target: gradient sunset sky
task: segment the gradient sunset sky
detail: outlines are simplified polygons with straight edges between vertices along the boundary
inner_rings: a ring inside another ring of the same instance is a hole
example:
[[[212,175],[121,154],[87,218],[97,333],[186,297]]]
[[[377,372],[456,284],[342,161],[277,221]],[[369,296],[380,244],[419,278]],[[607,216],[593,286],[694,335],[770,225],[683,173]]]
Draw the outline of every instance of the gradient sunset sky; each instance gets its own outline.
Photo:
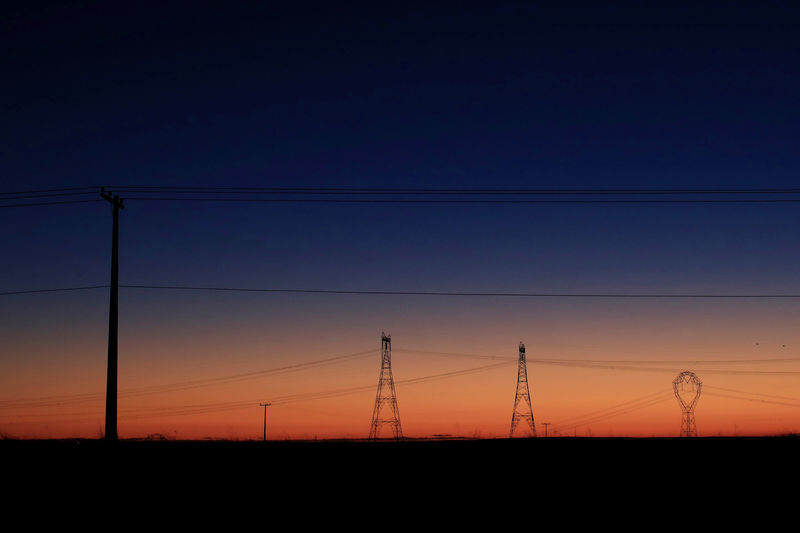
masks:
[[[632,3],[600,8],[581,3],[558,9],[518,3],[336,7],[287,3],[44,3],[6,8],[0,21],[1,193],[89,186],[641,189],[797,188],[800,136],[799,8],[775,2],[654,8]],[[124,288],[120,290],[119,433],[122,438],[159,433],[176,438],[261,438],[264,401],[269,401],[270,438],[367,437],[379,371],[381,331],[391,335],[400,415],[405,435],[507,436],[513,407],[518,343],[526,343],[535,421],[562,435],[678,436],[682,416],[670,384],[680,370],[694,370],[705,386],[695,413],[699,435],[800,433],[800,299],[586,299],[181,292]],[[483,292],[800,294],[800,204],[234,204],[127,200],[120,222],[120,283],[129,284],[360,290]],[[16,437],[97,437],[103,430],[109,290],[0,296],[0,434]],[[0,209],[0,292],[107,284],[110,275],[111,207],[98,203]]]

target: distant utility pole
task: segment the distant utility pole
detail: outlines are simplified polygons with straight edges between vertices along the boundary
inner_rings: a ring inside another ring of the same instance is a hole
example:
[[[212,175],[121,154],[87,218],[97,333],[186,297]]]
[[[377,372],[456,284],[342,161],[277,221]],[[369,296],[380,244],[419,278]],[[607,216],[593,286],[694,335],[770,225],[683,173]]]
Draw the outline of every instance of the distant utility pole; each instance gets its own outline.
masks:
[[[111,203],[113,207],[113,220],[110,295],[107,379],[105,435],[105,441],[117,441],[118,437],[117,426],[118,355],[118,291],[119,271],[118,267],[119,229],[119,210],[124,208],[123,202],[118,195],[107,194],[104,188],[101,188],[101,197]]]
[[[542,423],[545,429],[545,439],[548,435],[548,426],[552,424],[550,423]]]
[[[263,440],[266,441],[266,414],[267,410],[266,408],[272,404],[270,403],[259,403],[259,405],[264,407],[264,413],[263,434]]]

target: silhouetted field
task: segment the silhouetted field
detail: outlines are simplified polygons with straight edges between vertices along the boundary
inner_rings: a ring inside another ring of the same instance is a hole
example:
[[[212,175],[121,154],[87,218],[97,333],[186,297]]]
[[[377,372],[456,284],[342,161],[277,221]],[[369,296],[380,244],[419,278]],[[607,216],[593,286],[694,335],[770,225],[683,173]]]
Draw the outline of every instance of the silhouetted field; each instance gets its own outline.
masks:
[[[225,531],[268,524],[267,529],[302,530],[317,527],[348,531],[370,529],[502,529],[510,525],[535,529],[547,522],[571,530],[576,528],[656,530],[661,521],[673,520],[716,529],[756,518],[764,531],[791,517],[795,466],[800,437],[768,438],[629,439],[611,438],[557,438],[525,440],[366,442],[320,441],[316,442],[122,441],[112,446],[100,441],[0,441],[0,456],[3,460],[7,516],[21,515],[40,524],[90,523],[103,517],[115,529],[136,522],[140,527],[221,528]]]
[[[160,522],[162,516],[203,524],[207,516],[224,514],[234,521],[258,515],[281,516],[307,524],[342,524],[349,529],[370,519],[412,524],[432,520],[471,527],[473,520],[522,519],[517,515],[552,514],[569,526],[592,523],[600,517],[624,521],[629,527],[639,522],[628,512],[647,513],[648,529],[678,503],[683,516],[728,521],[738,510],[736,502],[746,499],[749,512],[756,511],[764,500],[774,503],[791,494],[784,483],[794,477],[800,437],[683,439],[571,438],[383,442],[335,441],[123,441],[113,444],[95,440],[0,441],[5,486],[14,488],[9,506],[42,500],[69,509],[93,509],[97,502],[117,501],[128,515]]]
[[[688,469],[720,475],[735,470],[740,477],[748,464],[763,470],[793,465],[800,448],[800,437],[722,437],[683,439],[673,438],[542,438],[535,439],[433,440],[382,441],[378,442],[331,440],[308,441],[168,441],[122,440],[114,444],[96,440],[0,440],[0,451],[17,472],[104,472],[110,469],[157,476],[164,472],[227,477],[246,472],[259,471],[287,481],[307,474],[372,475],[378,472],[391,472],[393,476],[412,475],[432,476],[438,473],[454,477],[487,476],[509,477],[520,471],[536,472],[537,476],[558,479],[568,476],[616,475],[634,478],[651,475],[662,475]]]

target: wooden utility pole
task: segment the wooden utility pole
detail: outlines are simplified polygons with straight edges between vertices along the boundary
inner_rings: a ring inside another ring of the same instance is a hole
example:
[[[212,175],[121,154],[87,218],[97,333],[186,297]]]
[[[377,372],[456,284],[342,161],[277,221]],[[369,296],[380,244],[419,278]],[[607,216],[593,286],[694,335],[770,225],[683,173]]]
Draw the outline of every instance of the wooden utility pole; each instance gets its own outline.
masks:
[[[259,403],[259,405],[264,407],[264,413],[263,434],[263,440],[266,441],[266,414],[267,410],[266,408],[272,404],[270,403]]]
[[[117,424],[118,358],[118,289],[119,273],[118,269],[119,227],[119,210],[124,208],[123,202],[118,195],[113,195],[105,192],[104,187],[101,191],[101,197],[111,203],[113,207],[113,220],[110,295],[109,320],[108,351],[107,378],[105,436],[106,441],[118,441]]]

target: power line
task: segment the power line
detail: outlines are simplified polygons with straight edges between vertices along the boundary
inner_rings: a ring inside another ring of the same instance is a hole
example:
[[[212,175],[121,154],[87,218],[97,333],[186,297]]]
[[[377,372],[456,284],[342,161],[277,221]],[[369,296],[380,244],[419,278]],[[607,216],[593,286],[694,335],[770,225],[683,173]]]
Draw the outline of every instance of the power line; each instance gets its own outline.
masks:
[[[26,203],[18,204],[0,205],[0,208],[8,208],[25,207],[42,206],[59,205],[70,204],[87,203],[102,202],[102,199],[87,199],[85,200],[54,201],[48,202]]]
[[[608,299],[613,298],[626,299],[794,299],[800,298],[800,294],[790,293],[785,294],[771,293],[740,293],[736,294],[714,293],[570,293],[544,292],[475,292],[453,291],[415,291],[393,290],[327,289],[306,289],[206,286],[162,285],[128,284],[120,284],[119,288],[158,290],[236,292],[347,295],[406,296],[497,297],[528,298],[575,298]],[[0,292],[0,296],[5,296],[53,292],[88,290],[110,287],[107,285],[98,285],[10,291]]]
[[[721,360],[705,360],[701,359],[681,360],[660,360],[638,359],[613,360],[607,359],[582,359],[544,358],[536,357],[532,362],[584,363],[591,364],[597,363],[604,364],[684,364],[688,365],[697,364],[726,364],[779,363],[800,362],[800,357],[786,358],[735,359]],[[499,359],[510,360],[515,359],[507,356],[467,353],[434,351],[403,348],[394,348],[398,352],[475,358],[484,359]]]
[[[723,204],[772,203],[800,203],[800,188],[707,188],[703,189],[669,188],[652,189],[630,188],[603,189],[591,188],[566,189],[562,188],[372,188],[346,187],[214,187],[192,186],[126,186],[107,187],[77,187],[1,192],[0,197],[1,207],[25,207],[95,202],[100,200],[56,200],[62,198],[93,194],[104,189],[113,190],[126,195],[125,201],[146,201],[270,203],[411,204],[662,204],[688,203]],[[35,198],[48,198],[47,202],[6,203]]]
[[[642,372],[673,373],[678,370],[688,361],[677,361],[662,360],[661,363],[678,365],[673,367],[630,366],[634,364],[648,364],[652,362],[643,360],[637,361],[626,360],[624,364],[616,364],[612,361],[584,359],[548,359],[535,357],[526,360],[531,364],[606,370],[614,370]],[[770,371],[748,370],[706,369],[702,373],[707,374],[732,375],[792,376],[800,375],[800,371]],[[429,352],[418,350],[407,350],[398,348],[397,352],[410,352],[472,357],[477,358],[504,359],[511,362],[511,357],[476,354],[462,354],[450,352]],[[772,359],[756,360],[730,361],[735,363],[746,362],[755,362],[759,363],[774,362],[787,362],[781,359]],[[708,364],[713,364],[713,361],[708,361]],[[794,358],[790,361],[797,362]]]
[[[276,293],[301,293],[320,294],[385,295],[430,296],[500,297],[549,298],[800,298],[800,294],[779,294],[753,293],[747,294],[677,293],[673,294],[655,293],[564,293],[530,292],[526,293],[518,292],[475,292],[453,291],[413,291],[391,290],[359,290],[337,289],[291,289],[240,287],[202,286],[160,285],[126,284],[120,284],[124,288],[202,291],[259,292]]]
[[[769,404],[786,406],[793,407],[800,407],[800,403],[792,403],[780,401],[764,399],[760,398],[749,398],[741,396],[717,393],[711,392],[707,392],[708,395],[730,399],[760,403],[764,403]]]
[[[19,191],[12,191],[0,192],[0,197],[11,195],[31,194],[54,193],[64,193],[78,191],[83,191],[88,194],[91,193],[96,193],[100,191],[100,186],[87,186],[85,187],[73,187],[49,189],[43,189]]]
[[[141,419],[168,416],[178,416],[202,414],[213,412],[252,408],[253,404],[264,400],[262,399],[251,399],[193,405],[146,408],[123,409],[120,418],[127,419]],[[374,385],[369,385],[329,390],[290,394],[281,396],[270,396],[270,403],[277,405],[317,400],[365,392],[374,390]],[[447,379],[483,372],[509,365],[507,362],[499,363],[407,379],[395,382],[398,387],[422,384]]]
[[[590,369],[615,370],[641,372],[672,373],[682,368],[674,367],[654,367],[632,366],[596,363],[585,363],[551,360],[538,360],[534,359],[530,361],[533,364],[541,364],[558,366],[579,367]],[[746,370],[711,369],[703,369],[703,374],[732,375],[749,375],[772,376],[796,376],[800,375],[800,371],[768,371]]]
[[[598,416],[608,412],[618,410],[622,408],[626,408],[634,404],[638,404],[651,401],[657,398],[672,396],[672,391],[664,390],[658,392],[649,394],[601,409],[593,411],[561,420],[556,426],[557,427],[565,426],[567,423],[571,423],[579,420]]]
[[[62,193],[23,193],[16,195],[9,195],[0,197],[0,200],[6,201],[7,200],[27,199],[44,198],[61,198],[73,196],[79,196],[94,195],[94,192],[64,192]]]
[[[655,405],[671,399],[672,393],[661,391],[595,411],[563,420],[555,427],[559,430],[566,430],[595,423]],[[257,400],[239,400],[227,402],[148,408],[123,409],[122,419],[142,419],[169,416],[183,416],[249,408]],[[374,390],[373,385],[348,388],[300,393],[273,397],[272,403],[278,405],[317,400]],[[504,361],[481,366],[398,381],[397,386],[414,385],[477,373],[507,366],[517,361],[512,357]],[[713,393],[709,393],[715,396],[741,400],[795,407],[800,407],[800,404]],[[309,365],[366,354],[373,350],[298,364],[293,366]],[[794,398],[711,387],[719,390],[789,400],[797,400]],[[5,407],[23,407],[50,406],[54,404],[26,405],[8,405],[7,400]],[[248,373],[211,379],[225,379],[252,374]],[[279,371],[288,367],[282,367],[261,372]],[[199,380],[195,382],[181,382],[181,384],[201,382],[206,380]],[[83,397],[91,395],[75,395]]]
[[[284,293],[303,293],[320,294],[385,295],[432,296],[506,297],[543,298],[746,298],[800,298],[800,294],[769,294],[765,293],[737,294],[720,294],[684,293],[670,294],[648,293],[538,293],[486,292],[436,291],[367,290],[323,289],[288,289],[241,287],[198,286],[162,285],[122,284],[119,287],[139,289],[152,289],[208,291],[261,292]]]
[[[9,195],[78,192],[97,193],[103,187],[109,191],[113,190],[130,192],[153,191],[157,192],[172,191],[187,193],[207,192],[234,193],[258,193],[265,194],[288,193],[308,194],[317,193],[348,194],[358,193],[371,194],[529,194],[537,195],[558,194],[630,194],[659,195],[682,194],[686,195],[731,194],[756,194],[761,195],[784,194],[800,194],[800,188],[786,187],[770,187],[748,188],[739,187],[673,188],[638,188],[634,187],[612,188],[536,188],[524,187],[520,188],[452,187],[387,187],[383,188],[369,187],[264,187],[242,186],[184,186],[162,185],[157,186],[137,185],[91,185],[70,187],[0,192],[0,197]]]
[[[118,186],[114,188],[127,193],[130,200],[200,202],[332,203],[359,204],[540,204],[582,204],[601,203],[605,204],[676,203],[791,203],[800,202],[800,188],[764,188],[648,189],[626,188],[607,189],[587,188],[561,189],[553,188],[391,188],[325,187],[252,187]],[[558,199],[564,196],[573,196],[569,199]]]
[[[557,429],[562,431],[576,428],[580,426],[584,426],[600,422],[646,408],[672,400],[672,394],[669,394],[662,397],[658,397],[651,400],[636,404],[626,408],[617,410],[592,418],[575,423],[571,423],[564,426],[558,426]]]
[[[709,389],[738,394],[751,395],[759,396],[769,398],[792,401],[796,402],[800,402],[800,398],[782,396],[755,392],[744,391],[733,389],[724,388],[712,386],[704,384],[704,389]]]
[[[800,194],[800,188],[649,188],[615,188],[611,189],[591,188],[471,188],[467,187],[433,188],[376,188],[354,187],[240,187],[230,186],[226,187],[200,186],[118,186],[106,186],[107,189],[131,192],[174,192],[178,193],[275,194],[341,194],[410,195],[414,194],[429,195],[454,194],[487,195],[562,195],[699,195],[722,194],[785,195]]]
[[[120,419],[144,419],[171,416],[184,416],[243,409],[252,407],[254,403],[263,401],[263,399],[251,399],[215,403],[133,409],[124,409]],[[274,405],[280,405],[324,399],[360,393],[374,390],[374,385],[369,385],[322,391],[317,391],[306,393],[299,393],[280,396],[270,396],[270,402]],[[487,371],[507,365],[507,363],[500,363],[408,379],[396,382],[397,386],[404,386],[415,385]]]
[[[48,293],[55,292],[78,291],[108,288],[108,284],[103,285],[96,285],[86,286],[68,287],[41,289],[24,290],[0,292],[0,296],[21,295],[25,294]]]
[[[637,199],[625,200],[621,199],[563,200],[550,199],[532,200],[519,200],[461,199],[422,199],[372,198],[368,199],[350,198],[224,198],[202,197],[166,197],[126,196],[125,201],[166,201],[189,202],[211,202],[278,203],[322,203],[345,204],[743,204],[766,203],[800,203],[800,198],[770,199]]]
[[[242,373],[219,377],[169,383],[135,388],[123,389],[119,392],[119,397],[124,398],[161,393],[181,391],[232,383],[274,375],[309,369],[364,357],[375,353],[374,349],[320,359],[280,367]],[[104,393],[87,393],[72,395],[61,395],[28,399],[8,400],[0,400],[0,409],[8,408],[50,407],[60,405],[98,401],[104,399]]]

